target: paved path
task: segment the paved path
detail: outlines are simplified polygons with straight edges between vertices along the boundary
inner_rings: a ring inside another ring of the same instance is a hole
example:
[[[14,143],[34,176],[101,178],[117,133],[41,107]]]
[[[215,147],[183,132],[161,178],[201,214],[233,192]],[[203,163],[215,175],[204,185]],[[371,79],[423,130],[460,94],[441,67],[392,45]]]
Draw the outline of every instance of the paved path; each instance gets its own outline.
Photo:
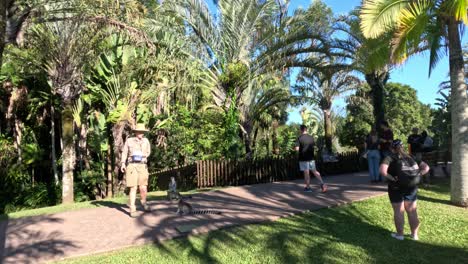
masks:
[[[309,210],[338,205],[379,195],[384,194],[386,189],[385,184],[373,185],[369,184],[366,172],[326,177],[329,187],[328,193],[321,194],[316,185],[313,193],[303,193],[302,181],[283,182],[228,188],[216,191],[196,194],[190,202],[194,205],[194,209],[208,209],[221,211],[222,215],[201,215],[179,216],[175,214],[177,202],[161,201],[150,202],[153,212],[141,214],[135,219],[128,217],[128,207],[110,202],[101,202],[103,207],[66,212],[48,215],[9,220],[0,222],[0,263],[43,263],[48,261],[108,251],[130,246],[160,241],[186,235],[176,230],[175,226],[194,225],[191,234],[202,233],[229,226],[275,220],[279,218]]]

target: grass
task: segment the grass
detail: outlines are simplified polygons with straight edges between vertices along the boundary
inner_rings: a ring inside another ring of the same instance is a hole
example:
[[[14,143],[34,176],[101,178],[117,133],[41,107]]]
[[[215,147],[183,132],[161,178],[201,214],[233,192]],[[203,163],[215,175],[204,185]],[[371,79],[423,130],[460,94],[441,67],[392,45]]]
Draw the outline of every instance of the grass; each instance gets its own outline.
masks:
[[[118,197],[106,199],[95,201],[90,201],[61,205],[63,204],[47,207],[32,209],[24,210],[7,214],[0,214],[0,220],[5,220],[9,218],[18,218],[50,214],[76,210],[87,208],[91,208],[102,207],[109,203],[120,204],[127,204],[128,200],[127,195]],[[166,198],[166,191],[156,191],[154,192],[149,192],[148,195],[147,200],[160,200]],[[185,192],[181,192],[181,194],[186,195],[201,192],[215,190],[216,188],[211,189],[193,190]]]
[[[422,225],[420,231],[420,241],[413,241],[409,239],[398,241],[390,237],[390,233],[394,230],[390,205],[386,196],[371,199],[344,206],[310,212],[264,224],[250,225],[215,231],[204,235],[194,236],[167,241],[160,244],[152,244],[130,248],[109,253],[66,260],[60,263],[74,264],[89,263],[256,263],[415,263],[468,263],[468,210],[449,205],[448,181],[444,181],[436,185],[421,189],[419,195],[418,208]],[[405,233],[409,233],[407,225]]]

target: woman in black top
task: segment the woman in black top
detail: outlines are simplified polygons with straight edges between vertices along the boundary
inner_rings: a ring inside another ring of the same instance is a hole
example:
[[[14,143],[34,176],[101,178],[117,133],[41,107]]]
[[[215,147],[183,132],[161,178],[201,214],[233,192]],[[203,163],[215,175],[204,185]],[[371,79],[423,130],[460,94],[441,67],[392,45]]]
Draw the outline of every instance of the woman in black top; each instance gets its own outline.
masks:
[[[412,184],[410,179],[407,175],[416,173],[416,175],[426,175],[429,171],[429,166],[425,163],[420,161],[419,166],[411,156],[405,153],[401,140],[393,140],[391,147],[392,154],[384,159],[380,167],[380,171],[381,175],[389,180],[388,189],[388,193],[394,212],[394,220],[397,233],[392,233],[392,237],[402,241],[404,238],[403,229],[404,231],[404,213],[406,210],[411,230],[411,239],[418,240],[418,232],[420,224],[416,208],[417,192],[417,188],[416,184]]]

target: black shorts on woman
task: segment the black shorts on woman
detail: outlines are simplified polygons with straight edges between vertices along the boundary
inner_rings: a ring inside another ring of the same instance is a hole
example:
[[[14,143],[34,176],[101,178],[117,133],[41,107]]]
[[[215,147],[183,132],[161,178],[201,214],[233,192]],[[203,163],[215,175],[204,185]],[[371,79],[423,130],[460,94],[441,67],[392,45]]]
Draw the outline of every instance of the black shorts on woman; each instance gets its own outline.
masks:
[[[392,203],[400,203],[405,201],[409,201],[413,202],[417,200],[417,193],[418,189],[417,186],[413,187],[402,187],[395,183],[391,182],[388,185],[388,195],[391,202]]]

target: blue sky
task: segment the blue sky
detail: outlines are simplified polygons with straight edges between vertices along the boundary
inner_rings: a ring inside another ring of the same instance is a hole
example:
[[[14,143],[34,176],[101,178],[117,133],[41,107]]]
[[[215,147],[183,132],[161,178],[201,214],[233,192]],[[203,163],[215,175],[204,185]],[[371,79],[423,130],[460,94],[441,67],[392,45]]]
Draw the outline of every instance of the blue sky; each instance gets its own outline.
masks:
[[[428,54],[422,54],[417,56],[412,57],[402,65],[392,71],[390,77],[390,81],[406,84],[417,90],[417,95],[419,100],[424,103],[433,105],[438,95],[438,87],[441,82],[448,80],[448,73],[449,69],[448,62],[448,56],[443,58],[432,72],[430,78],[428,76],[428,71],[429,63]],[[343,14],[347,13],[361,4],[361,0],[321,0],[331,8],[335,14]],[[290,0],[289,10],[293,10],[299,7],[307,8],[313,0]],[[302,122],[298,113],[295,109],[290,112],[289,117],[289,122]],[[461,44],[468,43],[468,34],[465,34]],[[344,107],[343,99],[339,99],[336,104],[340,107]]]
[[[418,91],[418,98],[424,103],[429,104],[433,104],[438,96],[437,93],[439,84],[443,81],[448,80],[448,73],[449,69],[448,62],[448,56],[441,60],[431,74],[430,79],[428,76],[428,71],[429,63],[428,54],[422,54],[410,58],[406,63],[393,70],[390,77],[390,82],[398,82],[410,85]],[[335,14],[344,14],[353,9],[361,3],[361,0],[321,0],[329,6],[330,6]],[[307,8],[313,0],[291,0],[289,8],[292,10],[298,8],[298,7]],[[464,39],[464,43],[467,43],[468,39],[468,34],[465,34]]]
[[[390,82],[396,82],[406,84],[417,90],[417,95],[419,100],[424,103],[434,105],[436,98],[440,96],[437,94],[439,84],[444,81],[448,80],[448,73],[449,69],[448,62],[448,56],[445,56],[434,69],[429,78],[428,75],[428,54],[423,54],[412,57],[402,65],[392,71],[390,77]],[[361,0],[321,0],[330,7],[331,7],[335,15],[345,14],[361,4]],[[289,9],[289,13],[298,8],[306,8],[315,0],[290,0]],[[289,122],[301,122],[300,116],[297,109],[291,109],[289,115]],[[343,109],[345,106],[343,98],[339,98],[334,104],[339,108]],[[462,40],[462,45],[468,42],[468,34],[465,34]],[[213,9],[212,0],[207,0],[211,8]],[[295,83],[293,79],[291,83]]]

